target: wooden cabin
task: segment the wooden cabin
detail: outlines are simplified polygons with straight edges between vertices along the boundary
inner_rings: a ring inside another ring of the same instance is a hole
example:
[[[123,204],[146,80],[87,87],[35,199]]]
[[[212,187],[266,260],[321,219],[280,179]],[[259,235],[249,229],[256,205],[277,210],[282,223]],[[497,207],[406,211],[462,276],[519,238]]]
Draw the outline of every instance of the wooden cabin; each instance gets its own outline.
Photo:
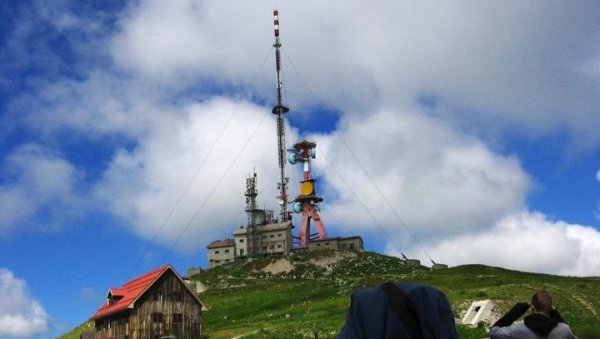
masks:
[[[167,264],[130,281],[118,288],[112,288],[108,291],[106,303],[90,318],[95,321],[95,339],[113,339],[151,339],[164,337],[173,338],[202,338],[202,311],[206,309],[196,293],[188,286],[171,265]]]

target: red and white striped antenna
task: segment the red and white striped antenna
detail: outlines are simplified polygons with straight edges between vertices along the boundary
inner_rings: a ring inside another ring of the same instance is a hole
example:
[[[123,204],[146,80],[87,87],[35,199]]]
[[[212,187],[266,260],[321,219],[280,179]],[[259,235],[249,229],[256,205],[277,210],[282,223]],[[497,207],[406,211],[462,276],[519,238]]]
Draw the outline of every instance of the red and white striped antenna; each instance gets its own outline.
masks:
[[[274,10],[273,15],[274,13],[274,33],[276,38],[280,37],[279,36],[279,21],[278,10]]]
[[[278,156],[280,172],[280,180],[277,185],[280,192],[277,198],[280,205],[280,217],[281,222],[286,222],[289,218],[287,210],[288,201],[287,186],[289,179],[285,174],[286,155],[285,136],[285,129],[284,114],[290,110],[283,105],[282,94],[281,67],[280,49],[281,45],[279,37],[279,15],[278,10],[274,10],[274,26],[275,44],[274,42],[276,61],[277,85],[277,104],[272,108],[272,113],[277,115]]]

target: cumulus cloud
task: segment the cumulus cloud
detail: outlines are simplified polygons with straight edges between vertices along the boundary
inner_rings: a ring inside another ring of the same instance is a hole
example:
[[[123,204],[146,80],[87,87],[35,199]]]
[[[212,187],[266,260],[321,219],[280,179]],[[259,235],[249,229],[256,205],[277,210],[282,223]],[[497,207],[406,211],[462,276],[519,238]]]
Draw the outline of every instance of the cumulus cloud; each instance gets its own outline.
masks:
[[[428,252],[436,261],[454,265],[478,263],[532,272],[550,273],[568,275],[592,275],[600,269],[599,250],[600,232],[592,227],[571,224],[561,221],[551,221],[540,212],[521,212],[515,214],[507,215],[490,228],[471,233],[464,233],[454,237],[450,237],[437,243],[427,242]],[[413,253],[421,252],[416,248],[412,248]],[[423,253],[418,256],[424,260]]]
[[[176,118],[166,121],[141,140],[139,146],[131,151],[123,150],[117,152],[103,178],[97,187],[97,196],[112,211],[133,225],[134,230],[142,236],[151,239],[161,228],[159,242],[169,246],[179,238],[180,249],[196,249],[200,238],[209,240],[213,237],[228,237],[234,228],[245,223],[244,204],[245,178],[256,169],[258,175],[260,194],[258,202],[268,207],[274,206],[276,169],[276,142],[274,121],[269,109],[248,103],[217,98],[201,104],[191,104],[180,108],[187,116],[182,120]],[[176,206],[173,216],[163,227],[163,223]]]
[[[169,3],[142,1],[121,24],[123,29],[112,41],[112,52],[119,65],[158,82],[180,85],[199,77],[206,77],[216,82],[248,85],[269,46],[272,29],[270,15],[275,6],[279,7],[284,52],[289,55],[284,80],[294,88],[303,88],[306,81],[311,89],[289,94],[294,107],[325,102],[348,112],[361,113],[369,105],[385,103],[397,106],[414,103],[416,97],[426,94],[438,105],[439,115],[472,126],[474,122],[482,127],[503,126],[533,135],[548,134],[566,126],[576,136],[584,132],[586,137],[574,140],[597,145],[600,140],[593,127],[599,125],[597,86],[590,77],[581,77],[581,68],[598,58],[598,51],[592,47],[600,40],[600,25],[596,19],[600,10],[592,3],[581,3],[577,6],[544,6],[540,4],[485,3],[474,6],[466,1],[443,6],[433,2],[405,3],[391,1],[380,5],[340,2],[315,2],[310,5],[295,2],[238,4],[184,0]],[[259,75],[261,85],[253,85],[264,97],[272,94],[263,83],[272,84],[271,72]]]
[[[329,198],[326,211],[333,214],[345,227],[359,229],[366,225],[376,226],[375,221],[385,228],[399,227],[398,215],[408,224],[413,233],[435,238],[486,227],[508,212],[523,209],[524,198],[530,186],[529,179],[516,158],[502,156],[491,151],[477,138],[465,136],[448,125],[412,112],[398,112],[382,111],[370,114],[364,118],[344,121],[344,127],[331,135],[316,136],[318,150],[327,158],[314,163],[324,176],[326,183],[325,191],[334,192]],[[368,212],[375,216],[377,220],[372,220]]]
[[[6,158],[0,169],[5,179],[0,186],[0,216],[4,222],[0,225],[0,235],[7,234],[19,226],[28,226],[35,225],[39,230],[43,230],[59,227],[64,220],[71,216],[77,215],[82,205],[75,187],[80,179],[80,174],[69,162],[45,147],[35,144],[27,144],[19,147]]]
[[[4,268],[0,268],[0,306],[0,337],[5,336],[26,337],[47,332],[49,328],[50,318],[40,303],[33,298],[29,293],[26,282],[14,276],[12,272]]]

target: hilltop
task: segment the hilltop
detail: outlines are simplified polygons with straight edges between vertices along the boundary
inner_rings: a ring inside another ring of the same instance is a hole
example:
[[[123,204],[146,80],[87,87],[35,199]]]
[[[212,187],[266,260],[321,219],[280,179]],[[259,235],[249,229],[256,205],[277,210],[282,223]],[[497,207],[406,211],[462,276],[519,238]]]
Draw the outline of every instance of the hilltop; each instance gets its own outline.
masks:
[[[558,307],[579,338],[600,338],[600,292],[597,288],[600,278],[580,278],[522,272],[480,265],[465,265],[442,270],[432,270],[427,267],[408,265],[401,259],[369,252],[340,251],[336,252],[324,251],[284,257],[260,258],[247,262],[236,262],[199,273],[191,278],[202,282],[210,288],[201,296],[210,309],[204,316],[204,332],[206,338],[316,338],[334,338],[343,325],[345,314],[350,302],[350,295],[357,288],[375,287],[388,280],[432,285],[447,294],[457,320],[457,325],[461,338],[481,338],[486,336],[490,323],[482,323],[476,329],[460,325],[460,320],[473,301],[489,299],[495,303],[493,321],[509,309],[515,302],[528,300],[535,289],[544,286],[551,292]],[[76,338],[78,334],[74,331],[62,338]]]

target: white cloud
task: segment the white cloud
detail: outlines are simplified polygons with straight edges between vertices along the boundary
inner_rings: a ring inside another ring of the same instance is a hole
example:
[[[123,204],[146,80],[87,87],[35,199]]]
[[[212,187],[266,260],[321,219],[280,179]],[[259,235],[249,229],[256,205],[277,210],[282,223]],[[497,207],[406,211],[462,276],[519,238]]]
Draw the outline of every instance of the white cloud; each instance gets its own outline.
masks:
[[[12,272],[4,268],[0,268],[0,306],[0,337],[7,336],[19,336],[26,337],[47,332],[49,327],[50,319],[48,315],[40,303],[29,294],[27,284],[25,281],[15,277]]]
[[[67,218],[78,214],[82,205],[77,193],[75,186],[79,179],[79,173],[71,164],[45,147],[34,144],[27,144],[19,147],[8,156],[2,165],[1,171],[5,179],[0,187],[0,217],[3,221],[0,226],[0,235],[10,232],[19,226],[23,228],[34,225],[40,230],[56,228]]]
[[[118,152],[97,188],[97,196],[115,213],[131,223],[136,232],[146,238],[152,239],[179,199],[183,191],[187,192],[158,238],[159,243],[169,246],[181,236],[178,249],[194,249],[216,237],[230,237],[232,231],[240,225],[245,224],[244,203],[245,178],[256,168],[259,182],[259,203],[268,207],[274,206],[276,169],[276,137],[273,117],[269,109],[244,102],[235,102],[218,98],[201,104],[191,104],[179,109],[187,116],[181,120],[176,115],[151,131],[134,150]],[[195,179],[188,189],[187,184],[195,175]]]
[[[343,128],[332,135],[317,137],[317,150],[327,156],[314,162],[318,169],[324,173],[326,186],[322,191],[336,192],[327,200],[326,211],[333,214],[346,227],[358,230],[367,225],[376,226],[365,208],[372,212],[380,224],[386,228],[398,227],[399,221],[386,202],[391,204],[398,215],[406,222],[413,233],[435,238],[486,227],[508,212],[523,209],[524,199],[530,185],[529,179],[515,158],[495,154],[478,139],[462,135],[448,125],[412,112],[397,112],[384,111],[369,114],[368,118],[343,120]]]
[[[431,242],[426,243],[427,250],[434,260],[451,265],[457,265],[473,263],[490,265],[525,271],[569,275],[596,275],[600,268],[600,247],[598,243],[600,239],[600,232],[594,228],[570,224],[560,221],[552,221],[539,212],[530,213],[525,212],[509,215],[499,221],[491,228],[471,233],[463,233],[437,243]],[[416,254],[420,252],[416,247],[410,250]],[[423,254],[417,254],[421,259]]]
[[[257,3],[182,1],[173,2],[143,1],[121,23],[123,31],[112,40],[112,52],[118,64],[159,83],[179,86],[201,78],[220,83],[249,85],[271,43],[272,35],[271,10],[279,7],[284,53],[284,79],[290,88],[297,88],[288,98],[294,107],[323,102],[346,111],[360,114],[371,105],[405,106],[414,103],[418,95],[431,93],[439,105],[439,115],[472,126],[517,130],[529,136],[551,133],[566,126],[573,134],[575,142],[597,145],[600,139],[594,127],[600,123],[596,108],[600,103],[596,84],[581,76],[580,68],[598,58],[595,42],[600,41],[599,8],[589,3],[581,3],[577,6],[544,6],[540,4],[482,3],[475,6],[467,1],[442,6],[434,2],[407,3],[390,1],[378,6],[344,1],[298,3],[293,1]],[[271,99],[273,78],[272,66],[260,73],[258,82],[251,86],[264,97]]]

